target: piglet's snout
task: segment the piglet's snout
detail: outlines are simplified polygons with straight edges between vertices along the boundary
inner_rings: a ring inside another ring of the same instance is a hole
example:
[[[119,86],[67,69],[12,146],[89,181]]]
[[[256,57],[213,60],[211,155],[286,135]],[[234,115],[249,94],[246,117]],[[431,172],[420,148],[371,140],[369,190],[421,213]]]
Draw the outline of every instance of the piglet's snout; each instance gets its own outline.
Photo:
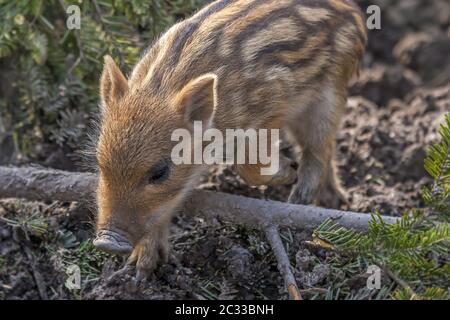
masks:
[[[102,229],[97,234],[97,236],[93,243],[96,248],[103,251],[114,254],[130,254],[133,248],[129,241],[126,238],[126,237],[114,231]]]

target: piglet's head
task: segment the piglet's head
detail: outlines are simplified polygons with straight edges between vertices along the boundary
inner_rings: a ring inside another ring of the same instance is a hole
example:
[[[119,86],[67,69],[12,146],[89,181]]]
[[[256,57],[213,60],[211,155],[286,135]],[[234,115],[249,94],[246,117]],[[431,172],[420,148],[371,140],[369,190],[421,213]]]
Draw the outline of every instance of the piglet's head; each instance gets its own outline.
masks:
[[[151,232],[151,228],[165,221],[181,202],[195,171],[194,165],[174,165],[171,159],[172,149],[175,143],[170,140],[174,130],[182,128],[192,130],[194,120],[211,123],[216,105],[217,77],[212,74],[207,74],[194,79],[178,89],[166,88],[157,93],[144,83],[130,83],[121,72],[111,57],[106,56],[100,85],[101,107],[101,116],[99,137],[96,149],[96,154],[99,172],[99,180],[96,194],[98,206],[97,235],[94,244],[100,249],[113,253],[129,254],[146,232]]]

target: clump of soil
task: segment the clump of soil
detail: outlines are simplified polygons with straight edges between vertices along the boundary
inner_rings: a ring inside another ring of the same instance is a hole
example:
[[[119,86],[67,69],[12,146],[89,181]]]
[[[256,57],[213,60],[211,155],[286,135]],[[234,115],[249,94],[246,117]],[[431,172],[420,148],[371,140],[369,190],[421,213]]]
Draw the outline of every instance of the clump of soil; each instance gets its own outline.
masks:
[[[91,244],[94,217],[85,207],[68,203],[40,203],[10,199],[0,201],[0,299],[70,299],[74,298],[97,299],[285,299],[283,280],[277,270],[276,261],[263,234],[221,221],[206,222],[199,218],[185,215],[174,218],[172,229],[172,255],[169,263],[159,268],[149,281],[139,284],[133,281],[132,272],[125,272],[110,279],[112,274],[123,266],[126,261],[96,251]],[[360,77],[352,82],[348,106],[337,140],[336,158],[342,182],[349,194],[349,203],[341,209],[363,212],[379,211],[387,215],[398,215],[406,210],[423,206],[420,194],[421,187],[430,182],[423,168],[426,146],[437,140],[437,129],[445,113],[450,111],[449,4],[444,0],[429,1],[379,1],[383,12],[382,30],[369,32],[370,41]],[[311,236],[295,230],[282,230],[282,235],[290,256],[299,285],[307,298],[325,298],[329,288],[347,276],[332,269],[329,253],[310,247],[304,242]],[[198,188],[208,189],[259,198],[286,201],[291,186],[276,188],[247,186],[232,167],[215,167]],[[70,290],[65,285],[68,278],[67,270],[72,264],[81,268],[82,290]],[[355,275],[351,280],[349,295],[355,294],[366,285],[362,275]],[[363,8],[378,1],[359,1]]]

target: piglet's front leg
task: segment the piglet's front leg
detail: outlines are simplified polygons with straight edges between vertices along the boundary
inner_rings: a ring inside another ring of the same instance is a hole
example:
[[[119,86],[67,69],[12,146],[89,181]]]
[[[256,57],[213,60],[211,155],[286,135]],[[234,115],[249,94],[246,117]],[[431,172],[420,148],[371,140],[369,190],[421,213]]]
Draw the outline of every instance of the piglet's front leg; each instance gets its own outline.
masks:
[[[167,263],[169,254],[169,240],[168,242],[169,227],[165,225],[159,225],[151,228],[144,236],[135,247],[131,255],[128,260],[128,263],[136,266],[136,279],[138,282],[146,279],[155,269],[160,263]]]

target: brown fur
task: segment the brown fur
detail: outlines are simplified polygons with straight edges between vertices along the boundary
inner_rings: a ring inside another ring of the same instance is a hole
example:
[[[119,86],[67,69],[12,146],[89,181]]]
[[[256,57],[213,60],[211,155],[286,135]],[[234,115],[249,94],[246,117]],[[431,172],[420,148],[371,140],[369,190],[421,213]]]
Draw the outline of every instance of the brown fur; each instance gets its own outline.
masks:
[[[281,169],[276,177],[263,177],[259,175],[258,165],[237,167],[240,173],[250,184],[275,184],[291,183],[298,178],[289,201],[297,203],[309,203],[317,199],[332,205],[345,198],[339,186],[333,162],[335,136],[346,102],[348,82],[357,69],[365,47],[366,35],[362,14],[352,2],[343,0],[220,0],[211,4],[192,17],[173,26],[150,48],[137,65],[127,81],[110,57],[106,58],[100,85],[103,109],[97,151],[100,174],[97,196],[99,209],[98,229],[119,229],[135,247],[131,260],[136,262],[139,270],[152,270],[159,259],[167,258],[167,231],[171,216],[184,199],[202,170],[203,166],[183,165],[172,167],[169,178],[161,184],[148,184],[149,170],[165,159],[169,159],[173,144],[170,140],[172,131],[179,128],[191,129],[193,120],[201,120],[221,130],[237,128],[278,128],[284,130],[302,150],[296,175],[289,159],[281,158]]]

